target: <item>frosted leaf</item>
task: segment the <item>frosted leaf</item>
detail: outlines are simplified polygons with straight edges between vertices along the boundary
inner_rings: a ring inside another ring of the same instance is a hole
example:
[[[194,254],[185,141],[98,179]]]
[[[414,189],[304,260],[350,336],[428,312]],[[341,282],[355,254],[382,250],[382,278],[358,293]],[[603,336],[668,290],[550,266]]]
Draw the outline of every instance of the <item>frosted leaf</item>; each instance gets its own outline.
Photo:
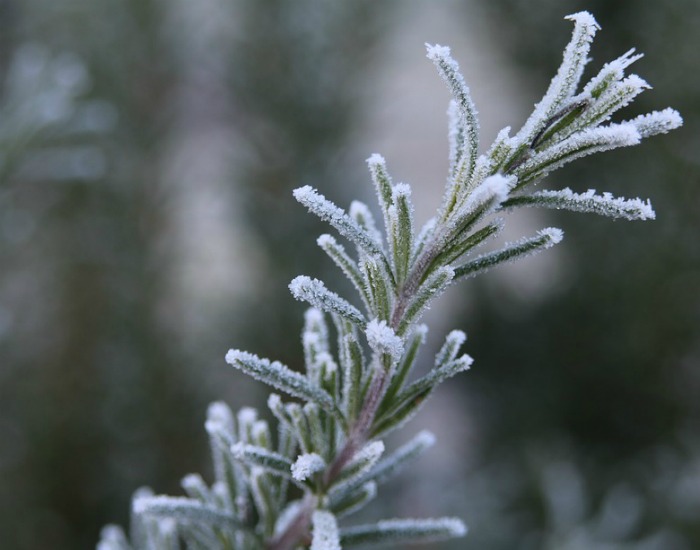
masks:
[[[381,154],[375,153],[369,156],[367,160],[368,161],[366,161],[370,167],[383,164],[385,163],[385,159],[384,158]]]
[[[355,307],[335,293],[327,289],[322,281],[301,275],[291,281],[289,288],[293,296],[298,300],[307,302],[313,306],[330,313],[335,313],[346,319],[352,323],[364,328],[366,322],[361,312]]]
[[[495,174],[488,177],[475,189],[470,197],[470,204],[479,204],[491,200],[497,205],[507,198],[509,192],[517,179],[513,176],[505,176],[501,174]]]
[[[260,446],[239,442],[231,446],[231,454],[234,459],[248,465],[257,467],[283,477],[288,477],[292,464],[290,460],[280,454]]]
[[[508,201],[506,207],[519,206],[537,206],[597,214],[615,218],[622,218],[630,220],[648,220],[655,219],[655,213],[649,201],[644,201],[638,198],[633,199],[617,198],[606,192],[601,195],[596,194],[595,189],[579,194],[575,193],[569,188],[557,191],[541,191],[528,196],[516,197]]]
[[[464,119],[461,115],[459,107],[455,100],[450,100],[447,113],[448,115],[448,130],[449,152],[450,178],[453,179],[456,174],[457,165],[462,155],[464,148],[465,132]]]
[[[532,114],[528,119],[517,137],[519,143],[529,143],[551,116],[560,108],[563,103],[574,95],[582,74],[583,70],[589,59],[590,46],[596,31],[600,28],[592,15],[585,11],[566,16],[566,19],[574,21],[575,25],[571,39],[564,52],[562,63],[543,98],[536,106]]]
[[[260,358],[254,354],[232,349],[226,354],[226,362],[251,376],[291,395],[316,402],[325,410],[334,411],[335,405],[332,397],[321,388],[313,384],[304,376],[294,371],[277,361],[271,362],[267,359]]]
[[[361,509],[377,496],[377,484],[373,481],[369,481],[357,487],[345,494],[340,494],[328,499],[328,506],[338,519],[352,514]]]
[[[628,122],[634,125],[640,135],[644,138],[659,134],[664,134],[683,125],[683,120],[680,114],[675,110],[671,108],[667,108],[662,111],[654,111],[650,113],[639,116]]]
[[[240,528],[238,521],[230,514],[214,507],[184,497],[152,496],[148,497],[135,498],[132,507],[134,514],[173,519],[179,521]]]
[[[207,419],[205,423],[205,428],[209,434],[224,434],[228,437],[235,438],[235,424],[233,414],[229,407],[224,402],[214,402],[209,405],[207,412]]]
[[[374,319],[367,324],[366,331],[367,340],[370,347],[376,352],[390,355],[394,360],[398,360],[403,353],[403,341],[385,321],[381,321]]]
[[[381,254],[381,246],[373,235],[361,226],[356,220],[311,187],[305,186],[300,188],[295,189],[293,193],[296,199],[313,213],[323,220],[329,223],[338,230],[340,234],[352,241],[360,247],[370,253],[375,254]]]
[[[346,252],[343,246],[338,243],[331,235],[323,234],[317,239],[317,243],[327,254],[353,284],[359,293],[364,302],[366,307],[369,308],[369,300],[362,276],[356,263]]]
[[[493,252],[481,255],[474,259],[455,269],[455,278],[467,277],[473,277],[489,270],[490,268],[500,264],[525,257],[549,248],[561,241],[563,237],[563,233],[560,229],[554,228],[546,228],[539,231],[534,238],[524,238],[514,243],[507,244],[503,249]]]
[[[255,408],[251,407],[242,407],[238,412],[237,416],[239,424],[246,426],[252,425],[258,418],[258,412]],[[234,350],[229,350],[226,357],[227,362],[231,363],[232,358],[237,355]]]
[[[258,445],[263,447],[267,447],[271,446],[271,440],[269,427],[267,422],[263,420],[259,420],[253,424],[251,432],[253,442]]]
[[[377,195],[378,201],[384,216],[385,227],[389,227],[388,209],[393,205],[392,192],[392,181],[387,171],[384,157],[378,154],[373,154],[367,160],[369,170]]]
[[[624,70],[632,64],[643,57],[643,54],[635,54],[634,47],[618,58],[605,64],[598,74],[584,87],[583,93],[594,98],[598,97],[602,92],[615,82],[624,79]]]
[[[416,322],[426,310],[434,299],[441,295],[455,278],[456,274],[455,270],[450,266],[443,266],[433,272],[419,288],[412,298],[408,306],[398,329],[398,334],[404,334],[413,322]]]
[[[366,476],[379,460],[384,452],[385,448],[384,444],[380,439],[367,444],[354,455],[352,459],[344,468],[334,482],[329,495],[331,499],[338,499],[340,495],[344,495],[358,487],[370,479]]]
[[[550,248],[556,244],[558,244],[563,238],[563,231],[558,228],[551,227],[549,228],[545,228],[537,232],[537,236],[539,237],[546,238],[542,248]]]
[[[229,407],[224,402],[214,402],[209,405],[207,412],[207,416],[208,420],[226,425],[233,425],[233,416]]]
[[[440,366],[454,359],[461,346],[463,345],[467,338],[467,334],[460,330],[453,330],[448,334],[442,347],[436,356],[435,361],[435,366]]]
[[[456,165],[454,169],[454,180],[466,181],[473,173],[476,162],[479,144],[479,131],[478,114],[471,97],[469,89],[460,73],[458,64],[451,56],[449,47],[426,44],[427,56],[436,66],[440,75],[448,86],[459,109],[459,113],[462,120],[457,123],[464,136],[460,141],[461,150],[455,152]]]
[[[328,511],[320,510],[315,510],[312,516],[312,540],[310,550],[341,550],[340,539],[337,523],[334,515]]]
[[[341,530],[341,539],[343,544],[349,546],[368,544],[383,544],[392,543],[394,548],[401,544],[437,541],[451,538],[462,537],[466,535],[467,529],[463,522],[456,518],[440,518],[438,519],[399,519],[383,520],[373,524],[352,527]]]
[[[351,462],[353,464],[366,464],[364,463],[374,464],[381,456],[386,448],[382,441],[373,441],[364,446],[360,451],[356,453]]]
[[[590,128],[574,134],[566,139],[536,154],[532,158],[515,169],[515,173],[518,177],[519,181],[516,188],[521,188],[545,176],[549,173],[576,159],[596,153],[638,144],[641,138],[640,134],[634,124],[628,123],[622,123],[599,127]]]
[[[293,478],[299,481],[304,481],[310,478],[314,474],[322,471],[327,467],[326,463],[322,457],[316,453],[308,453],[300,455],[291,467],[291,473]]]
[[[100,531],[100,540],[96,548],[98,550],[128,550],[132,549],[122,528],[116,525],[107,525]]]
[[[351,218],[362,228],[376,241],[377,245],[381,248],[382,233],[378,229],[371,211],[366,204],[358,200],[353,200],[351,203],[348,211]]]
[[[210,492],[202,477],[198,474],[187,474],[181,481],[181,486],[190,498],[195,498],[203,502],[211,502]]]

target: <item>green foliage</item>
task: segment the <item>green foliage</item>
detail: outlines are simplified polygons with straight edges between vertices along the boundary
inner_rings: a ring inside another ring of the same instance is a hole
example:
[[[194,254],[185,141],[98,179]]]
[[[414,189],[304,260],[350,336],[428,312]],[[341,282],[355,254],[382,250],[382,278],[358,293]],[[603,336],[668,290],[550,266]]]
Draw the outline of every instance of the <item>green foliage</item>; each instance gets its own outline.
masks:
[[[417,322],[434,299],[460,278],[478,275],[493,267],[548,248],[561,241],[563,232],[553,227],[478,257],[472,251],[495,237],[500,226],[492,217],[519,206],[551,206],[632,219],[652,219],[651,206],[638,200],[627,201],[604,195],[547,194],[530,192],[529,188],[556,168],[585,155],[639,143],[640,139],[678,127],[682,122],[676,111],[666,110],[621,123],[601,124],[648,86],[639,77],[623,75],[632,58],[625,56],[605,66],[602,74],[578,92],[579,83],[598,23],[584,11],[570,16],[576,25],[559,71],[530,118],[513,138],[505,128],[486,154],[479,156],[476,112],[467,87],[447,47],[428,45],[428,53],[455,98],[450,109],[450,175],[438,214],[416,233],[409,187],[392,183],[383,159],[376,154],[367,159],[385,224],[381,236],[365,206],[355,202],[348,213],[307,185],[294,191],[295,198],[357,247],[356,260],[330,237],[322,237],[319,243],[355,286],[362,304],[358,306],[328,289],[322,281],[299,275],[289,286],[295,298],[310,303],[302,338],[306,367],[304,374],[246,352],[229,350],[226,362],[274,388],[303,401],[283,403],[278,396],[270,396],[270,408],[279,422],[279,435],[274,442],[268,425],[250,408],[239,412],[236,429],[232,413],[222,403],[212,407],[207,424],[215,461],[216,480],[210,488],[189,477],[187,498],[140,496],[134,499],[133,547],[171,548],[179,536],[189,547],[284,550],[305,547],[322,550],[376,543],[401,544],[463,536],[467,529],[458,518],[385,520],[367,526],[339,527],[337,519],[361,508],[375,497],[377,487],[432,444],[431,436],[423,434],[385,458],[383,436],[403,425],[421,407],[439,384],[470,367],[472,359],[459,351],[467,336],[457,330],[449,333],[431,371],[414,381],[409,378],[427,329]],[[123,547],[125,538],[108,528],[100,545],[103,550]],[[329,321],[334,325],[339,345],[331,346]]]

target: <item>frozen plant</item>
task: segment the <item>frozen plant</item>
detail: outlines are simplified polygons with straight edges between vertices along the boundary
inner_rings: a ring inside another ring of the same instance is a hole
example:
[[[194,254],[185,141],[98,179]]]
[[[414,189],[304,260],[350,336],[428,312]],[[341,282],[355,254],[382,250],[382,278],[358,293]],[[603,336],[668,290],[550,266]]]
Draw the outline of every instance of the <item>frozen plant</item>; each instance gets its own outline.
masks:
[[[639,56],[632,50],[606,65],[582,89],[578,87],[598,24],[588,12],[568,16],[574,23],[573,36],[564,53],[563,62],[546,93],[520,131],[511,137],[509,127],[502,130],[485,154],[479,155],[479,134],[476,112],[468,89],[447,47],[428,45],[427,54],[454,95],[449,108],[450,163],[449,178],[439,210],[420,230],[415,229],[409,185],[392,183],[383,158],[374,154],[367,160],[383,219],[383,234],[366,205],[354,201],[346,213],[308,185],[293,192],[299,202],[328,223],[355,247],[354,257],[332,235],[322,235],[317,242],[355,287],[360,298],[353,302],[331,291],[324,282],[302,275],[289,284],[294,297],[313,306],[306,312],[302,340],[306,369],[304,373],[244,351],[230,350],[225,357],[228,364],[296,399],[284,402],[278,394],[271,394],[267,403],[278,424],[276,434],[254,409],[244,408],[236,416],[221,402],[210,406],[206,428],[210,436],[216,479],[211,486],[196,474],[182,480],[187,497],[154,496],[145,489],[136,494],[132,508],[131,543],[121,529],[111,526],[104,529],[99,549],[172,548],[257,550],[332,549],[382,543],[397,548],[409,543],[464,536],[466,528],[460,519],[387,519],[364,525],[345,525],[345,518],[372,501],[381,485],[433,444],[432,434],[422,432],[398,449],[387,453],[382,439],[413,416],[440,383],[470,368],[473,359],[460,351],[466,337],[459,329],[448,333],[429,373],[417,378],[410,376],[428,328],[418,321],[433,300],[456,281],[478,275],[495,266],[548,248],[561,241],[563,231],[550,227],[489,252],[475,254],[478,247],[501,232],[504,214],[518,206],[543,206],[635,220],[654,219],[654,211],[648,201],[613,198],[609,193],[532,190],[536,183],[558,167],[585,155],[639,143],[642,138],[679,128],[683,120],[675,110],[667,109],[619,123],[609,122],[611,116],[649,86],[640,77],[623,73]]]

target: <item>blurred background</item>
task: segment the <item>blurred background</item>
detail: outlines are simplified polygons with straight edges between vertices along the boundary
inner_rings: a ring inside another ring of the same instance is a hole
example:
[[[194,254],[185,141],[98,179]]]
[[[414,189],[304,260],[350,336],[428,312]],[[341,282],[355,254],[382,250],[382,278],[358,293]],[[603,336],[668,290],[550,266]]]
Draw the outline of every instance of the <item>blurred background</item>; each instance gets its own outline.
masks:
[[[592,49],[591,72],[634,46],[647,55],[632,68],[654,86],[623,113],[625,117],[673,105],[685,118],[684,128],[640,145],[577,162],[548,179],[550,187],[594,188],[625,196],[651,198],[659,218],[653,223],[623,223],[571,213],[531,211],[512,220],[515,236],[554,224],[567,232],[561,248],[454,288],[430,314],[433,347],[454,326],[469,332],[467,351],[477,360],[471,371],[442,389],[397,442],[425,426],[437,433],[438,445],[367,511],[372,517],[457,515],[471,526],[468,538],[434,547],[453,549],[700,549],[700,118],[699,1],[666,2],[543,0],[324,2],[320,0],[0,0],[0,547],[12,550],[93,548],[103,523],[127,523],[130,494],[144,484],[161,493],[179,494],[179,478],[192,471],[209,472],[203,422],[207,402],[222,398],[233,407],[264,404],[266,390],[225,366],[223,355],[233,346],[300,367],[301,305],[288,296],[287,283],[300,272],[343,284],[314,242],[326,229],[292,200],[291,189],[308,183],[345,207],[354,197],[374,202],[364,160],[373,152],[384,154],[395,180],[415,185],[419,222],[437,205],[447,169],[446,109],[448,94],[424,54],[424,41],[451,45],[480,110],[484,148],[502,126],[521,124],[555,72],[572,28],[564,15],[588,8],[603,27]]]

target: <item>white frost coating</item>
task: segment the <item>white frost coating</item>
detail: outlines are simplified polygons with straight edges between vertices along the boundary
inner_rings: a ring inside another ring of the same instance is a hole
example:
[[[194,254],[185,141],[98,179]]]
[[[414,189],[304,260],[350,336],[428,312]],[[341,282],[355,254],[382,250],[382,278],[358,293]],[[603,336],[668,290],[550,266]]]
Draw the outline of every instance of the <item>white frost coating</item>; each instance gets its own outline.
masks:
[[[384,320],[381,321],[374,319],[368,323],[365,331],[368,343],[371,348],[378,353],[385,353],[390,355],[394,360],[398,360],[404,352],[403,341]]]
[[[292,477],[299,481],[303,481],[309,478],[314,474],[323,471],[326,467],[326,463],[322,457],[316,453],[307,453],[299,456],[291,468]]]
[[[250,425],[256,421],[258,417],[258,413],[256,409],[251,407],[244,407],[239,410],[237,415],[239,423],[246,426]],[[226,356],[227,363],[231,364],[234,359],[234,357],[238,357],[237,350],[229,350]]]
[[[315,510],[312,516],[313,534],[310,550],[341,550],[340,540],[340,536],[335,516],[330,512],[323,510]]]
[[[600,71],[583,89],[583,94],[590,96],[591,95],[597,93],[604,87],[616,81],[624,79],[624,70],[632,64],[643,57],[643,54],[635,54],[635,49],[632,48],[620,57],[610,62],[606,63]]]
[[[209,405],[207,412],[207,417],[209,421],[220,423],[226,425],[233,422],[233,417],[229,407],[224,402],[214,402]]]
[[[412,192],[411,188],[408,184],[404,183],[397,183],[393,188],[393,192],[395,197],[399,196],[403,196],[410,197]]]
[[[630,121],[637,129],[640,135],[644,138],[659,134],[664,134],[683,125],[683,120],[681,116],[675,109],[669,108],[660,111],[654,111],[650,113],[638,116]]]
[[[110,524],[102,528],[100,535],[100,540],[96,546],[96,550],[122,550],[130,548],[125,534],[122,528],[116,525]]]
[[[443,345],[435,357],[435,366],[441,366],[448,362],[454,360],[461,347],[467,339],[466,333],[460,330],[452,330],[447,336]]]
[[[382,236],[381,232],[377,229],[373,214],[366,204],[357,200],[353,200],[350,205],[348,211],[350,218],[356,222],[361,227],[373,238],[377,246],[377,250],[381,250],[381,242]],[[377,253],[376,251],[372,251],[372,253]]]
[[[282,406],[283,406],[281,398],[278,394],[272,393],[268,396],[267,404],[269,409],[273,411],[277,411],[281,410]]]
[[[312,329],[316,329],[324,323],[323,314],[321,311],[315,308],[309,308],[304,312],[304,317],[306,326]],[[328,235],[324,235],[326,236],[332,238]]]
[[[313,306],[322,310],[338,314],[355,324],[363,327],[365,323],[364,317],[360,311],[348,302],[335,293],[327,289],[322,281],[302,275],[297,277],[290,282],[289,288],[293,296],[298,300],[307,302]]]
[[[338,246],[337,242],[331,235],[327,234],[321,234],[317,239],[317,243],[321,248],[325,248],[328,246]]]
[[[366,463],[368,468],[369,467],[377,462],[384,452],[385,448],[383,441],[377,440],[369,443],[356,453],[351,462],[354,463]]]
[[[535,200],[530,205],[550,206],[556,208],[563,208],[574,211],[595,213],[615,218],[624,218],[630,220],[650,220],[655,219],[655,213],[649,201],[644,201],[638,198],[631,199],[617,198],[610,193],[606,192],[601,195],[597,195],[595,190],[591,189],[584,193],[578,194],[568,188],[557,191],[543,191],[535,193],[530,197]]]
[[[544,245],[544,249],[550,248],[556,244],[558,244],[563,238],[564,233],[561,229],[552,227],[548,227],[550,228],[545,228],[537,232],[537,235],[543,237],[547,237],[548,241]]]
[[[237,460],[243,460],[246,455],[246,451],[251,448],[253,448],[253,446],[242,442],[238,442],[231,446],[230,451],[233,458]]]
[[[328,222],[344,236],[371,253],[381,253],[381,247],[371,229],[365,230],[356,220],[311,187],[307,185],[293,190],[293,195],[298,201],[321,219]],[[372,220],[370,215],[367,220]]]
[[[450,58],[451,52],[450,48],[446,46],[442,46],[438,44],[432,45],[426,43],[427,56],[431,61],[435,61],[441,59],[446,59]],[[456,64],[454,61],[450,59],[455,66]]]
[[[416,445],[422,448],[427,448],[431,447],[435,444],[436,440],[435,436],[431,431],[423,430],[416,435],[412,442]]]
[[[194,508],[200,504],[185,497],[160,496],[152,496],[138,497],[133,500],[132,507],[133,512],[137,515],[141,515],[151,512],[160,512],[165,510],[174,508],[180,505],[190,508]]]
[[[591,43],[596,32],[600,28],[592,15],[585,10],[568,16],[565,18],[575,22],[572,37],[564,52],[562,63],[543,98],[535,107],[533,112],[517,136],[516,142],[530,142],[532,138],[555,112],[559,109],[563,102],[573,96],[580,80],[583,70],[589,59],[588,55]]]
[[[451,56],[449,47],[438,45],[431,45],[426,43],[427,56],[436,66],[440,75],[446,83],[459,107],[462,120],[459,124],[466,134],[462,144],[462,151],[457,151],[456,156],[462,156],[461,162],[468,164],[467,172],[470,174],[475,164],[479,142],[479,127],[477,111],[471,97],[469,89],[460,73],[458,64]]]
[[[523,177],[543,176],[576,159],[596,153],[614,149],[621,147],[636,145],[640,142],[641,136],[635,125],[628,122],[590,128],[577,133],[535,155],[521,166],[516,169],[516,174]]]
[[[326,410],[334,410],[334,403],[332,397],[322,389],[311,382],[306,376],[302,375],[277,361],[271,362],[267,359],[261,358],[253,354],[232,349],[226,355],[226,361],[233,366],[241,370],[252,377],[291,395],[316,402]],[[240,430],[245,433],[244,425],[239,414]]]
[[[407,530],[415,529],[420,531],[430,529],[434,529],[444,532],[446,536],[455,537],[461,537],[466,535],[467,529],[464,523],[459,518],[440,518],[436,519],[400,519],[382,520],[378,522],[378,528],[386,530],[408,529]]]
[[[491,199],[495,199],[495,207],[507,198],[509,192],[516,180],[514,176],[505,176],[501,174],[495,174],[486,178],[473,192],[470,202],[473,204],[479,204]]]
[[[367,163],[370,168],[371,169],[376,166],[385,165],[385,159],[381,154],[375,153],[369,156],[366,160]]]
[[[270,431],[267,422],[263,420],[259,420],[253,423],[251,432],[254,440],[258,442],[260,438],[269,438]]]
[[[201,476],[198,474],[189,474],[182,478],[181,482],[181,486],[186,490],[197,489],[201,488],[203,483]]]

